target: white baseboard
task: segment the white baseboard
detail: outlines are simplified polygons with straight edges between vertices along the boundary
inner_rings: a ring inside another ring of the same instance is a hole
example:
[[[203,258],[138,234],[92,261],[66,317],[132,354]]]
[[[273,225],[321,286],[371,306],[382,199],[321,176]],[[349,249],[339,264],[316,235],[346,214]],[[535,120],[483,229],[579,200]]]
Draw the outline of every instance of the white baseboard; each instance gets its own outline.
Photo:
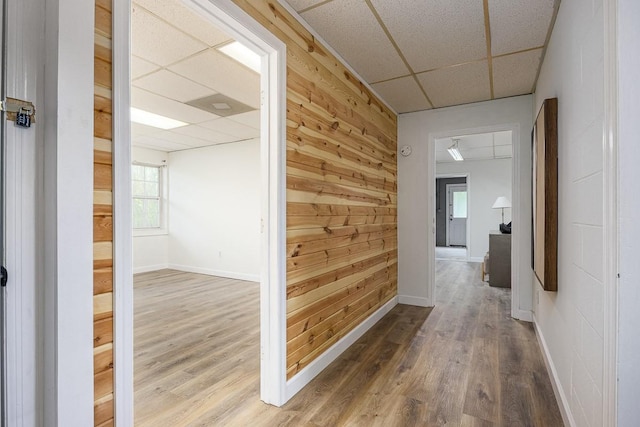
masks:
[[[484,258],[482,257],[468,257],[468,262],[470,262],[479,263],[484,262]]]
[[[170,267],[166,264],[156,264],[158,265],[154,265],[135,267],[133,269],[133,274],[144,273],[149,272],[156,271],[169,268]]]
[[[405,295],[398,295],[398,302],[401,304],[417,306],[424,307],[432,307],[434,306],[429,299],[421,297],[417,297]]]
[[[220,270],[189,266],[173,264],[169,264],[167,268],[181,271],[208,275],[228,278],[247,281],[260,282],[260,274],[251,274]]]
[[[291,398],[344,352],[347,348],[353,344],[393,308],[398,304],[398,297],[396,296],[390,300],[384,305],[341,339],[287,382],[285,393],[285,402]]]
[[[550,376],[552,386],[565,426],[573,427],[577,426],[571,412],[569,401],[562,388],[560,385],[560,381],[554,364],[544,337],[541,332],[534,314],[532,316],[537,339],[541,348],[544,361]]]

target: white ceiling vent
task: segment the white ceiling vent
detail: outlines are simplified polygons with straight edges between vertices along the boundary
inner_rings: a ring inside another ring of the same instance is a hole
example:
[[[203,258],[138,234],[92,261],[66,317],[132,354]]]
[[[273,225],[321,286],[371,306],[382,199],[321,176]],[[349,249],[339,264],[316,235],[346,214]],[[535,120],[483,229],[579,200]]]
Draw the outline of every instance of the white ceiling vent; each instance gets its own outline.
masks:
[[[188,101],[187,104],[200,109],[223,117],[227,117],[255,110],[255,108],[219,93],[216,94]]]

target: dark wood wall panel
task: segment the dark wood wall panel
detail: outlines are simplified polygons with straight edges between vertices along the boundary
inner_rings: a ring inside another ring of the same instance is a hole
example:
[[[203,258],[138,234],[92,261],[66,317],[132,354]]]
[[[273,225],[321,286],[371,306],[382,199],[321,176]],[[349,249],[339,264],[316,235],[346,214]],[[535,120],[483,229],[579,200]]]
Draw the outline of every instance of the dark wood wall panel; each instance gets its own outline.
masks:
[[[112,0],[95,0],[94,71],[94,216],[93,220],[94,264],[94,426],[112,426],[114,422],[113,331],[113,215],[112,120]]]
[[[277,2],[265,0],[234,0],[239,6],[273,33],[287,45],[287,275],[287,378],[292,377],[397,294],[397,163],[396,159],[397,129],[396,115],[386,107]]]

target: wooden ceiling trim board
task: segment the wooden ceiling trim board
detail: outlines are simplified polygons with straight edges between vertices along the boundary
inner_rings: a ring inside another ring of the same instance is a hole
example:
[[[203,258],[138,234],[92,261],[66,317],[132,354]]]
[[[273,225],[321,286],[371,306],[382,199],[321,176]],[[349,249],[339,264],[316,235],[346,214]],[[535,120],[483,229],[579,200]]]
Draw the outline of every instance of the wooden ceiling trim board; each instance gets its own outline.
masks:
[[[377,84],[389,82],[394,80],[398,80],[404,78],[411,77],[414,75],[410,73],[411,74],[401,75],[392,78],[376,81],[375,81],[371,83],[372,85]]]
[[[535,93],[539,76],[541,71],[541,68],[545,58],[547,49],[555,24],[561,1],[562,0],[556,0],[554,5],[554,9],[552,17],[547,32],[544,45],[539,64],[531,91],[531,93]]]
[[[487,60],[484,58],[476,60],[475,60],[458,63],[440,67],[438,67],[430,69],[416,73],[416,75],[424,74],[436,71],[451,69],[462,66],[467,65],[480,63]]]
[[[389,39],[392,44],[405,65],[409,70],[413,78],[423,94],[432,109],[434,105],[428,95],[421,83],[416,76],[415,72],[409,63],[398,45],[385,24],[379,14],[370,0],[365,0],[366,3],[378,22],[380,26]]]
[[[493,69],[491,47],[491,32],[489,10],[488,0],[483,0],[484,21],[485,27],[485,35],[487,50],[487,59],[489,75],[490,91],[491,99],[495,99],[494,92]]]
[[[538,46],[530,48],[529,48],[517,51],[511,52],[505,54],[495,55],[494,54],[493,59],[501,58],[509,56],[532,51],[542,49],[545,47],[543,46]]]
[[[297,12],[300,14],[311,10],[316,8],[327,4],[333,2],[333,0],[324,0],[326,1],[321,1],[321,2],[314,5],[308,7]]]

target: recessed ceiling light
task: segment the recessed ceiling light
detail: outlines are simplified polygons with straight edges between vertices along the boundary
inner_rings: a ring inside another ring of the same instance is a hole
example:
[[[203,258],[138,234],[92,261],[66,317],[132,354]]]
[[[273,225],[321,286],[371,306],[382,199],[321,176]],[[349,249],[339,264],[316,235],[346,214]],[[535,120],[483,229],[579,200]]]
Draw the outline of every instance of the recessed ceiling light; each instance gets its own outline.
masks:
[[[173,119],[160,115],[146,111],[131,107],[131,121],[137,123],[162,129],[166,130],[180,127],[188,125],[189,123]]]
[[[261,66],[261,57],[257,54],[237,41],[233,42],[218,48],[218,50],[256,72],[260,74]]]

